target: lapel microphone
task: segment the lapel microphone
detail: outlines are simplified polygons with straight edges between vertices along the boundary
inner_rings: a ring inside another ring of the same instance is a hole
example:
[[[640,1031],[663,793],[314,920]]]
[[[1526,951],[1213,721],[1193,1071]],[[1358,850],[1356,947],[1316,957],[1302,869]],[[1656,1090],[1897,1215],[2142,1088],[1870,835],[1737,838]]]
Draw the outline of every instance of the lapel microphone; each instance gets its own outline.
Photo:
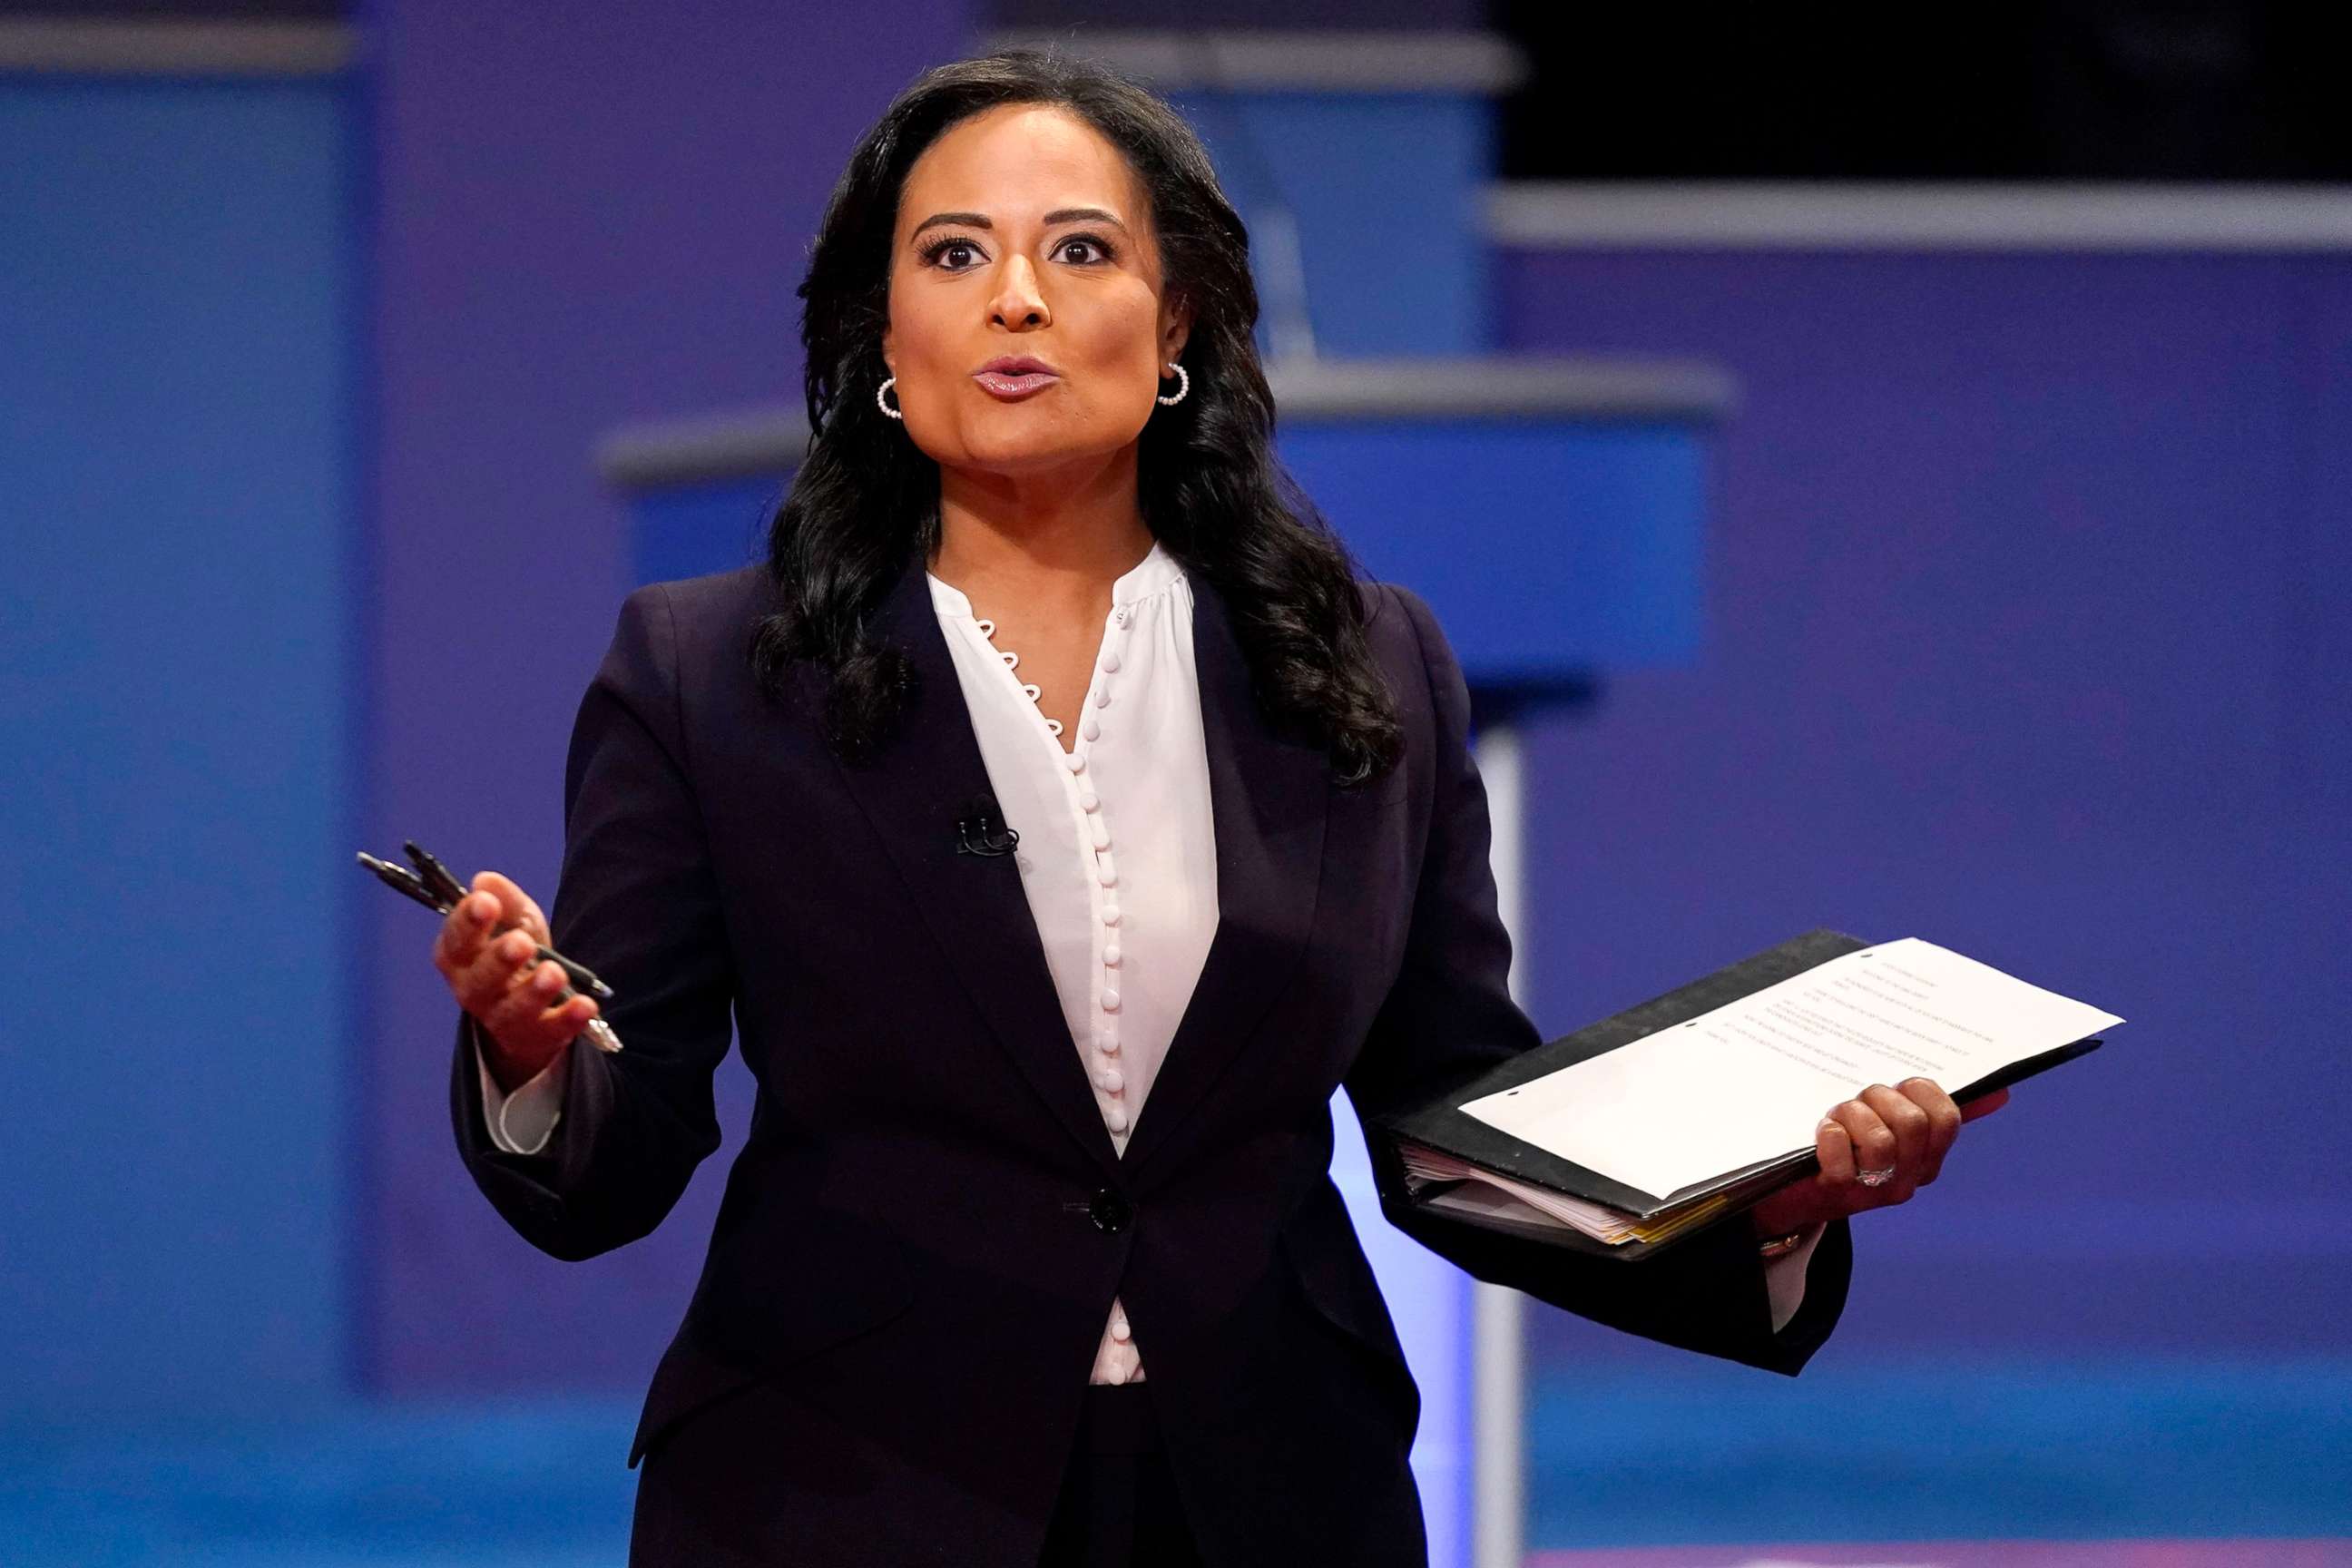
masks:
[[[999,808],[992,796],[981,795],[967,802],[957,817],[957,853],[997,858],[1011,852],[1018,844],[1018,832],[998,820]]]

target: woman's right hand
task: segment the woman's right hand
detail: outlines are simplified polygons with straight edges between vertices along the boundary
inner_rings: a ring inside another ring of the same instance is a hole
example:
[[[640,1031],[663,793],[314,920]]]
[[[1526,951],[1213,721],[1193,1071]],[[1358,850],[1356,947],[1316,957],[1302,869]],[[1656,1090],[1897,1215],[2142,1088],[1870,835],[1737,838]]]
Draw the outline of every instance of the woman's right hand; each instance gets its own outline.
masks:
[[[575,994],[558,1003],[570,983],[561,964],[534,961],[538,946],[549,944],[549,929],[542,911],[515,883],[499,873],[482,870],[474,877],[468,895],[451,909],[436,939],[433,960],[463,1009],[477,1020],[488,1046],[487,1067],[504,1090],[510,1092],[554,1061],[599,1012],[593,998]]]

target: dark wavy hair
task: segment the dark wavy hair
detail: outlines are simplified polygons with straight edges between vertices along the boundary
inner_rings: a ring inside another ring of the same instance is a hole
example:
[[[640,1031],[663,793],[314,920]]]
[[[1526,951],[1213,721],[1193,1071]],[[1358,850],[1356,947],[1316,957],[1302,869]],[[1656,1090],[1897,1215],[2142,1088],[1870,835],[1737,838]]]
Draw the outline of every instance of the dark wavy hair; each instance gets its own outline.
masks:
[[[1139,437],[1139,503],[1143,521],[1172,558],[1213,586],[1231,607],[1262,709],[1276,726],[1328,752],[1338,783],[1355,784],[1388,770],[1403,748],[1394,701],[1368,647],[1353,557],[1273,453],[1274,403],[1253,338],[1259,306],[1248,263],[1248,237],[1194,131],[1166,101],[1107,66],[1051,49],[1014,48],[940,66],[916,79],[858,142],[829,200],[801,287],[810,447],[767,528],[776,607],[755,629],[750,656],[761,689],[781,699],[791,660],[810,659],[829,676],[824,719],[828,742],[847,758],[866,755],[895,725],[913,680],[907,650],[872,637],[867,618],[919,549],[927,561],[939,543],[939,469],[877,405],[894,233],[902,185],[917,158],[950,126],[998,105],[1046,104],[1067,110],[1120,148],[1149,194],[1166,286],[1191,307],[1184,354],[1192,388],[1181,404],[1157,407]]]

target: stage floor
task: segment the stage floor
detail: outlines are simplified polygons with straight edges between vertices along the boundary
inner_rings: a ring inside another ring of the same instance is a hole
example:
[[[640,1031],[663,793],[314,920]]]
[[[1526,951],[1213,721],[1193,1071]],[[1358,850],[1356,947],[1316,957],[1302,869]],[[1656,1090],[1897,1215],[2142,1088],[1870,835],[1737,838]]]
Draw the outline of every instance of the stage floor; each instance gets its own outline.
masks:
[[[1962,1362],[1854,1365],[1822,1357],[1799,1379],[1711,1364],[1546,1370],[1530,1390],[1529,1568],[2315,1568],[2352,1563],[2352,1358],[2300,1361]],[[624,1559],[636,1474],[624,1465],[637,1404],[635,1398],[395,1405],[233,1422],[198,1417],[0,1432],[0,1559],[14,1568],[613,1568]]]

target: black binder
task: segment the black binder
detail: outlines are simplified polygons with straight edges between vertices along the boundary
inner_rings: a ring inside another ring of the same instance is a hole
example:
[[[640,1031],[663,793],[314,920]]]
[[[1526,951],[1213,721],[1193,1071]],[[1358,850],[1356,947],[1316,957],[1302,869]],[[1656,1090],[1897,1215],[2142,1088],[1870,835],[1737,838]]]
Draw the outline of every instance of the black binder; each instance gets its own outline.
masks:
[[[1631,1263],[1652,1257],[1740,1214],[1771,1192],[1820,1168],[1812,1147],[1735,1170],[1664,1195],[1649,1194],[1582,1167],[1462,1112],[1460,1105],[1515,1087],[1685,1022],[1871,943],[1840,931],[1817,928],[1525,1053],[1423,1108],[1374,1121],[1373,1130],[1401,1163],[1402,1144],[1419,1144],[1530,1185],[1601,1204],[1644,1220],[1719,1192],[1726,1201],[1722,1213],[1666,1237],[1612,1245],[1563,1225],[1430,1207],[1431,1200],[1454,1188],[1484,1185],[1470,1182],[1428,1184],[1412,1192],[1410,1201],[1435,1215]],[[1955,1100],[1971,1100],[2087,1053],[2104,1042],[2090,1037],[2015,1062],[1965,1086],[1943,1086]]]

